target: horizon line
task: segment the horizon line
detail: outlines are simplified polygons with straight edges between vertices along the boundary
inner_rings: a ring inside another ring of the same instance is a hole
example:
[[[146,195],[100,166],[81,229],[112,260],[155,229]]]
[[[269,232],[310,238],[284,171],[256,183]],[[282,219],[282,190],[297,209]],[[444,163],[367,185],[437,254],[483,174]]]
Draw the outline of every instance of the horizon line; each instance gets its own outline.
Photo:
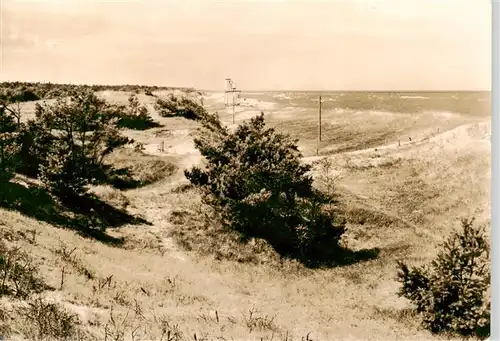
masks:
[[[271,89],[257,90],[251,89],[247,90],[243,89],[239,89],[242,93],[265,92],[305,92],[318,93],[322,92],[326,93],[337,92],[371,92],[375,93],[380,92],[395,92],[400,93],[404,92],[409,93],[422,93],[445,92],[491,92],[490,89],[460,89],[427,90],[419,89],[421,90],[412,89],[408,90],[392,89],[377,90],[361,89],[356,90],[354,89],[322,89],[318,90],[304,89],[279,89],[269,90]],[[207,92],[224,92],[224,90],[214,90],[200,89],[196,88],[196,90]]]
[[[491,89],[436,89],[432,90],[420,89],[385,89],[381,90],[365,89],[278,89],[238,89],[244,92],[250,93],[255,92],[312,92],[316,93],[325,92],[369,92],[378,93],[383,92],[416,93],[454,92],[491,92]],[[192,86],[180,86],[151,84],[141,84],[125,83],[119,84],[91,83],[69,82],[67,83],[61,82],[43,81],[9,80],[1,80],[0,84],[7,83],[20,83],[35,84],[39,83],[44,84],[63,85],[86,86],[107,86],[111,87],[128,86],[155,87],[177,89],[192,89],[205,92],[224,92],[224,89],[205,89]]]

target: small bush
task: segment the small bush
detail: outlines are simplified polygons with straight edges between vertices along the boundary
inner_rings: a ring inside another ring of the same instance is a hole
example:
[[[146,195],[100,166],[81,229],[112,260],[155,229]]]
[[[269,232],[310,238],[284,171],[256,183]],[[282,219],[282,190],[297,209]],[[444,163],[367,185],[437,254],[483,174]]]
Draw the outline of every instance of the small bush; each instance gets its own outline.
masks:
[[[316,167],[318,171],[318,175],[316,179],[319,183],[321,189],[325,196],[325,200],[328,202],[330,209],[335,201],[336,197],[336,183],[339,176],[335,171],[335,166],[334,161],[330,158],[326,157],[314,162],[313,163],[313,167]]]
[[[474,220],[462,219],[462,230],[454,233],[442,244],[442,248],[436,259],[429,264],[421,267],[410,268],[402,262],[397,263],[399,270],[397,279],[402,285],[398,295],[408,298],[416,307],[417,312],[422,315],[424,325],[433,332],[455,332],[468,336],[475,334],[479,336],[485,336],[489,334],[490,324],[490,299],[488,295],[490,283],[490,274],[489,245],[485,237],[483,227],[477,228],[473,226]]]
[[[50,89],[52,90],[48,90],[46,94],[44,96],[45,99],[52,99],[60,97],[62,97],[65,95],[61,89]]]
[[[138,142],[137,142],[133,144],[134,151],[139,152],[143,151],[144,149],[145,151],[144,143]]]
[[[79,334],[78,327],[80,323],[78,316],[70,312],[57,303],[47,302],[40,297],[29,301],[27,307],[18,307],[17,312],[22,323],[22,333],[31,340],[68,340],[71,338],[75,339]]]
[[[276,316],[272,316],[262,315],[254,308],[248,310],[248,315],[243,315],[244,323],[248,329],[251,334],[254,330],[265,331],[271,331],[278,332],[280,329],[276,324],[274,320]]]
[[[139,102],[136,94],[132,94],[128,99],[129,105],[125,106],[115,105],[114,107],[115,111],[113,115],[117,118],[117,125],[122,128],[126,128],[138,130],[144,130],[152,128],[162,126],[153,120],[149,114],[147,108]]]
[[[9,102],[20,102],[35,101],[41,99],[32,89],[27,88],[23,86],[23,87],[12,89],[3,89],[0,93],[0,99]]]
[[[44,284],[37,274],[37,267],[33,262],[30,256],[18,247],[13,248],[9,248],[0,240],[0,296],[5,295],[10,295],[21,298],[26,298],[32,293],[40,292],[44,288]]]
[[[18,92],[14,95],[14,101],[17,102],[36,101],[40,99],[40,98],[33,90],[29,89],[25,89]]]
[[[168,94],[170,95],[164,99],[158,98],[155,104],[155,108],[160,115],[164,117],[183,117],[187,119],[195,120],[199,120],[204,118],[206,112],[203,106],[188,98],[184,96],[180,97],[177,97],[172,94]]]

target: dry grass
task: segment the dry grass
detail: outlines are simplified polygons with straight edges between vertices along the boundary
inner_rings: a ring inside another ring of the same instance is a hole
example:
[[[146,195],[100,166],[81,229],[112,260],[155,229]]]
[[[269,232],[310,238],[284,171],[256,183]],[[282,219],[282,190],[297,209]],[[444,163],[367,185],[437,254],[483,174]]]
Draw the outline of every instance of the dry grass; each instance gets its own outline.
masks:
[[[2,237],[11,239],[40,261],[39,271],[47,285],[56,289],[42,293],[41,297],[77,315],[80,340],[245,340],[332,340],[444,340],[450,337],[433,335],[421,328],[418,320],[404,299],[398,298],[395,261],[400,258],[416,264],[428,261],[435,253],[435,247],[456,224],[457,217],[475,214],[481,222],[489,222],[489,144],[482,137],[489,129],[487,118],[460,116],[427,121],[432,115],[424,113],[410,121],[407,115],[373,113],[369,118],[347,112],[325,112],[324,140],[319,152],[331,155],[338,177],[336,187],[340,200],[338,210],[346,215],[349,227],[344,242],[353,249],[381,248],[376,259],[343,267],[311,270],[293,261],[281,260],[265,242],[254,240],[241,245],[237,235],[220,231],[202,205],[197,191],[189,187],[182,175],[182,169],[200,161],[190,146],[194,124],[183,119],[154,117],[169,131],[126,132],[146,145],[158,143],[158,133],[173,152],[152,155],[127,149],[116,152],[109,161],[117,166],[133,166],[135,178],[151,185],[126,191],[101,186],[93,189],[101,198],[133,213],[143,215],[152,225],[128,225],[108,229],[109,235],[126,238],[125,247],[116,247],[81,237],[70,230],[58,229],[14,211],[0,209],[0,230]],[[295,135],[306,155],[315,155],[315,113],[304,113],[298,122],[276,111],[269,119],[270,124]],[[16,314],[16,301],[4,296],[0,304],[10,309],[0,309],[0,335]],[[231,115],[217,103],[206,101],[210,110],[219,110],[224,123],[231,123]],[[109,99],[126,100],[129,95],[106,92]],[[441,124],[440,134],[435,131],[437,122]],[[410,144],[406,136],[416,136]]]
[[[129,148],[123,148],[112,153],[106,162],[113,165],[116,169],[125,168],[129,170],[132,179],[137,182],[137,187],[148,185],[167,178],[172,175],[177,169],[173,162],[172,158],[149,155],[142,151]]]

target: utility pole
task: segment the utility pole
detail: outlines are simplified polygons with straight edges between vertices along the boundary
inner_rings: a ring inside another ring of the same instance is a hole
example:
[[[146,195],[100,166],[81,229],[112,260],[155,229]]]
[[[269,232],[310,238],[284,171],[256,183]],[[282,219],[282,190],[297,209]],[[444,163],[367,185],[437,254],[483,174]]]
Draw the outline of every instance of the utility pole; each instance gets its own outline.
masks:
[[[238,98],[239,98],[241,94],[241,90],[237,90],[235,85],[231,78],[226,78],[225,81],[226,81],[225,86],[225,105],[226,107],[230,105],[228,99],[228,95],[231,94],[232,96],[232,104],[231,102],[232,108],[232,121],[234,125],[235,115],[235,106],[240,104],[235,104],[235,94],[238,94]]]
[[[233,93],[232,100],[232,122],[234,125],[235,121],[235,102],[234,95]]]
[[[322,96],[319,96],[319,140],[321,143],[322,137],[322,127],[321,123],[322,105]]]
[[[319,108],[318,125],[318,141],[316,153],[317,157],[319,154],[319,149],[321,141],[322,130],[321,123],[321,114],[322,98],[323,97],[319,96]]]

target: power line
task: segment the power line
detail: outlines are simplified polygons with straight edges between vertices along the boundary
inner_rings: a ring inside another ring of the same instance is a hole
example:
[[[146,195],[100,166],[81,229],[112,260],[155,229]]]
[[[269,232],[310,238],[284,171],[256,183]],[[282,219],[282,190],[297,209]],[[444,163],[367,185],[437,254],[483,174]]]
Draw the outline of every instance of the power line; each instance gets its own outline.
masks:
[[[235,113],[235,106],[240,104],[236,104],[235,101],[235,94],[237,94],[237,98],[239,99],[241,95],[241,90],[237,90],[236,85],[231,78],[226,78],[225,81],[225,107],[229,106],[228,99],[228,95],[231,94],[232,96],[232,109],[233,123],[234,125]]]

